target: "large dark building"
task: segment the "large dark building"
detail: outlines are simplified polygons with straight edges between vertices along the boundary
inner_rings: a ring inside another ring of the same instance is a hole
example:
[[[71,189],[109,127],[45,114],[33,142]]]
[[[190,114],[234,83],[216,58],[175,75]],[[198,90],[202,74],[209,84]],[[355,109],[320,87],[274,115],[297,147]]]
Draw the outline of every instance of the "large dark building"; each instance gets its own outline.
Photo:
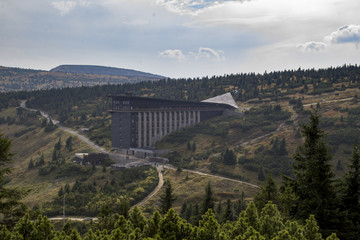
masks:
[[[112,147],[115,149],[146,149],[154,147],[155,143],[170,133],[182,128],[194,125],[200,122],[223,114],[224,111],[236,109],[236,103],[232,98],[230,93],[221,96],[225,96],[232,103],[221,103],[224,99],[213,98],[215,102],[207,102],[212,100],[211,99],[201,102],[182,101],[163,99],[137,97],[129,95],[121,96],[110,96],[112,99],[112,108],[109,110],[112,115]]]

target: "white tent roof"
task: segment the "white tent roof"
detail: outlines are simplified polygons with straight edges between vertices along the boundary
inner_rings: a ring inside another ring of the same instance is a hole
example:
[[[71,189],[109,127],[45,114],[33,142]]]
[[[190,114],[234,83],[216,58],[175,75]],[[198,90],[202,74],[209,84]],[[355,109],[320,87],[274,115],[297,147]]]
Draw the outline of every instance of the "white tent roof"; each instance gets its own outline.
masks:
[[[223,94],[215,97],[204,100],[202,102],[219,103],[227,104],[236,108],[238,108],[238,107],[230,92]]]

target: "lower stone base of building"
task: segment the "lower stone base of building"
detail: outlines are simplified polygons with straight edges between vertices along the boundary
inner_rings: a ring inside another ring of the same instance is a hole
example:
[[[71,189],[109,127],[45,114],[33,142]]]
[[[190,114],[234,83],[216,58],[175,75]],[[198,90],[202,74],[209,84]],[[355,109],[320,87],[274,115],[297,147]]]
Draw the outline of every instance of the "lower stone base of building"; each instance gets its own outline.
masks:
[[[131,149],[114,148],[113,151],[124,155],[137,157],[140,158],[150,158],[159,157],[166,154],[170,152],[170,150],[165,150],[146,148],[129,148]]]

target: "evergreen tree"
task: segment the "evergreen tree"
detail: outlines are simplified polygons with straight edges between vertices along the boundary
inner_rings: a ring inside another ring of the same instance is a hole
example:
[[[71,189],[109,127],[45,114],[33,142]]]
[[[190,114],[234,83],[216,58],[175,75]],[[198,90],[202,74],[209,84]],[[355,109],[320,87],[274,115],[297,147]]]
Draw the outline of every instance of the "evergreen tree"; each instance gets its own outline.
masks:
[[[33,169],[35,167],[33,159],[31,158],[28,165],[28,169]]]
[[[194,153],[196,150],[196,144],[197,143],[193,142],[191,148],[191,149]]]
[[[132,210],[129,215],[129,219],[131,222],[134,228],[138,228],[142,231],[144,228],[146,223],[146,219],[140,210],[136,205]]]
[[[226,203],[226,205],[223,215],[223,220],[226,221],[233,221],[235,219],[235,215],[234,208],[233,204],[229,198]]]
[[[261,209],[270,201],[276,203],[278,199],[278,189],[274,179],[273,178],[270,174],[268,175],[267,175],[265,184],[261,186],[261,189],[259,193],[255,196],[254,201],[259,209]]]
[[[291,188],[290,184],[286,184],[286,185],[281,187],[281,192],[278,197],[279,207],[281,211],[285,217],[290,217],[291,214],[296,205],[298,198],[294,192],[292,186]]]
[[[165,190],[160,197],[160,212],[163,214],[167,213],[167,211],[171,208],[173,203],[176,199],[176,198],[174,195],[172,186],[170,181],[166,181],[165,186],[166,184]]]
[[[341,160],[340,158],[337,162],[336,166],[336,170],[341,171],[343,170],[343,165]]]
[[[193,206],[190,202],[190,204],[187,208],[186,211],[185,216],[184,218],[188,221],[190,221],[193,211]]]
[[[286,142],[285,138],[281,138],[283,139],[280,141],[278,154],[281,155],[286,155],[287,153],[286,146]]]
[[[350,159],[349,171],[345,177],[345,190],[344,195],[342,199],[343,207],[347,212],[347,215],[352,222],[354,226],[359,226],[360,222],[360,153],[358,147],[354,146],[352,156]]]
[[[335,190],[333,184],[334,178],[334,174],[331,169],[330,161],[329,150],[324,141],[324,133],[319,127],[319,116],[316,111],[311,113],[309,125],[302,125],[302,132],[305,138],[305,141],[303,145],[299,147],[294,157],[295,164],[294,169],[295,176],[296,178],[294,182],[294,191],[299,199],[299,203],[297,207],[297,216],[303,219],[307,218],[310,214],[314,214],[319,223],[320,227],[324,229],[334,226],[332,221],[336,219],[336,215],[335,211],[336,207],[334,201],[336,198]]]
[[[201,215],[200,212],[199,205],[200,204],[196,203],[193,208],[191,218],[190,216],[190,221],[193,225],[197,225]]]
[[[206,213],[208,210],[209,209],[214,209],[214,198],[212,188],[209,180],[208,184],[205,189],[205,197],[203,201],[202,210],[202,214]]]
[[[45,164],[45,159],[43,154],[41,154],[40,158],[37,164],[35,165],[42,166]]]
[[[190,151],[191,151],[191,146],[190,142],[187,142],[187,150]]]
[[[21,198],[27,193],[25,192],[17,190],[19,189],[5,187],[4,184],[5,176],[13,171],[10,167],[12,163],[12,159],[13,155],[10,151],[11,151],[11,140],[7,138],[0,134],[0,217],[0,225],[6,225],[11,227],[19,218],[25,214],[26,206],[25,204],[21,202]]]
[[[65,149],[66,148],[70,153],[73,149],[73,137],[71,136],[70,135],[66,141]]]
[[[236,163],[236,159],[237,161],[236,155],[232,150],[227,148],[224,153],[223,156],[223,163],[227,165],[235,165]]]
[[[220,202],[222,201],[218,202],[218,204],[216,208],[216,214],[217,218],[219,221],[220,223],[222,220],[222,216],[223,212],[222,207],[222,202]]]
[[[260,167],[258,171],[258,180],[261,181],[265,181],[266,180],[265,173],[263,166],[264,165],[260,165]]]

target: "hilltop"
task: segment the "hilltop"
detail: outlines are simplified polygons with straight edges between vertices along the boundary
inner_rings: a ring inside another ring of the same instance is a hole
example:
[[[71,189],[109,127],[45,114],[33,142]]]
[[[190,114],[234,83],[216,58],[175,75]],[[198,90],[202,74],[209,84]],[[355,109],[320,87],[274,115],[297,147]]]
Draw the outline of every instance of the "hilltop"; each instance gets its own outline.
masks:
[[[136,83],[143,81],[155,81],[159,79],[163,79],[165,77],[133,70],[98,66],[62,65],[49,71],[17,68],[0,66],[0,92],[23,91],[44,90],[58,88],[70,88],[86,86],[109,85],[115,84]]]
[[[147,73],[130,69],[118,68],[102,66],[92,65],[60,65],[50,70],[50,72],[59,72],[66,73],[83,74],[104,75],[116,76],[137,77],[143,77],[151,79],[151,78],[156,79],[161,79],[165,78],[164,76],[156,75],[149,73]]]

